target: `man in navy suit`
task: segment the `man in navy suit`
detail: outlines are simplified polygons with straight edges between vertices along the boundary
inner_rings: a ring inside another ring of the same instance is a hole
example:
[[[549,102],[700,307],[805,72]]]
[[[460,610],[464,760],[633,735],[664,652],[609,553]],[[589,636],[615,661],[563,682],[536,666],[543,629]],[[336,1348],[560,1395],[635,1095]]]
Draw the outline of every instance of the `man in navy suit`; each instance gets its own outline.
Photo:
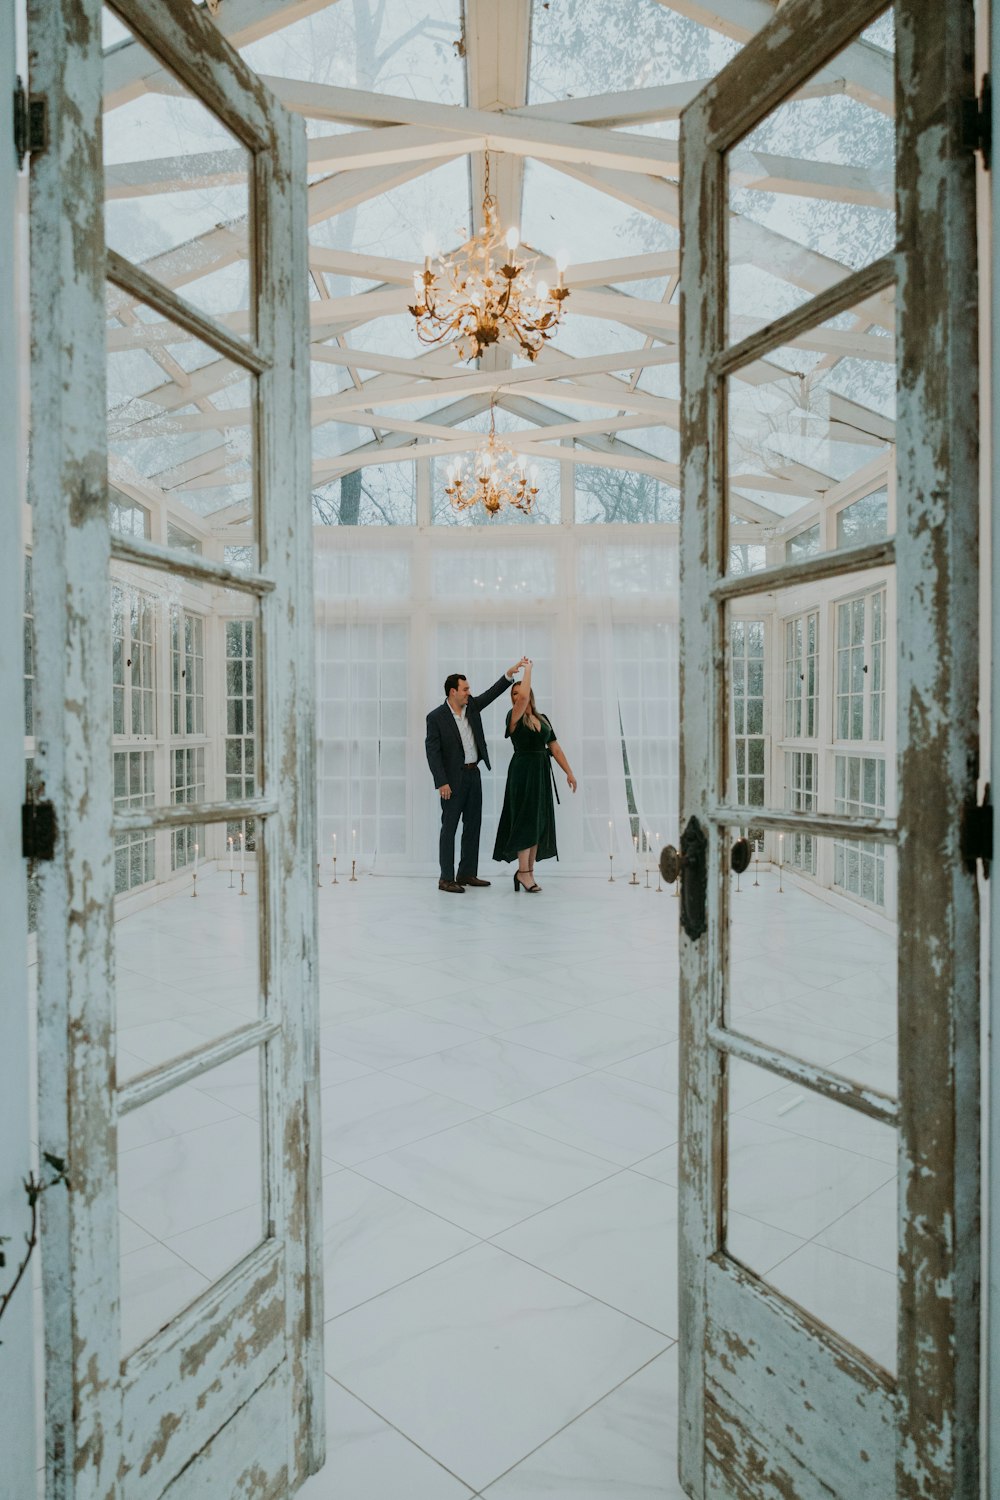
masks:
[[[441,799],[442,817],[439,848],[440,868],[439,890],[461,894],[466,886],[487,887],[491,882],[477,878],[482,806],[482,791],[479,766],[481,760],[491,769],[480,712],[508,689],[514,676],[527,659],[522,658],[482,694],[473,698],[467,677],[453,672],[445,680],[446,701],[427,715],[425,749],[434,784]],[[463,824],[457,877],[454,862],[455,837],[460,820]]]

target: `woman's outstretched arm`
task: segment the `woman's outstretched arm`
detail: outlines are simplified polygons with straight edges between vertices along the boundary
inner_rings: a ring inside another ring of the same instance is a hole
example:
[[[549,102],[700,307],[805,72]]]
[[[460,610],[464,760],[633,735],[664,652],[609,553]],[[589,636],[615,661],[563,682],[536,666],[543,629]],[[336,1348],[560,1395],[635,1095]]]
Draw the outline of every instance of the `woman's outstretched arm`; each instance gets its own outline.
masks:
[[[530,701],[532,663],[525,658],[525,667],[524,676],[519,684],[515,684],[515,694],[508,732],[512,733],[516,725],[521,720],[528,708]]]
[[[577,782],[566,759],[564,752],[556,740],[552,740],[549,745],[549,749],[554,758],[566,775],[568,785],[573,793],[577,790]]]

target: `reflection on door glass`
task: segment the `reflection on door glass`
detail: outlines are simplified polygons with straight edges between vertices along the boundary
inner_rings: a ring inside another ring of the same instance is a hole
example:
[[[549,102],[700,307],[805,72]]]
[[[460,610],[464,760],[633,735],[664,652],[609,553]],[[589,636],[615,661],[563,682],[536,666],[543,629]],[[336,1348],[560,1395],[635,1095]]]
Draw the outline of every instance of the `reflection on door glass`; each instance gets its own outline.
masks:
[[[794,99],[786,99],[729,153],[729,340],[733,344],[851,272],[890,253],[896,243],[894,85],[892,57],[863,40],[844,49]],[[846,91],[842,79],[851,75],[852,55],[861,53],[870,87],[864,100]],[[885,16],[877,35],[886,35]]]
[[[896,1312],[896,1130],[748,1063],[736,1060],[729,1063],[729,1104],[727,1146],[727,1253],[890,1372],[895,1370]]]
[[[259,906],[260,828],[247,840],[242,826],[214,823],[119,831],[115,839],[116,884],[120,894],[114,919],[118,1081],[126,1080],[216,1040],[260,1017]],[[172,801],[203,800],[205,756],[201,748],[173,750],[169,772]],[[152,798],[140,776],[138,793],[130,798],[127,778],[135,774],[135,761],[152,763],[152,753],[115,752],[116,792],[123,783],[125,795],[116,798],[116,808],[138,807]]]
[[[894,439],[895,419],[894,289],[888,289],[739,370],[727,382],[729,502],[734,521],[730,523],[730,574],[741,574],[768,563],[794,562],[814,554],[884,539],[895,531]],[[757,564],[736,549],[737,536],[755,525],[762,533]]]
[[[255,1049],[121,1117],[118,1129],[118,1151],[122,1350],[124,1355],[139,1347],[242,1259],[263,1239],[260,1050]]]
[[[736,891],[736,876],[731,877],[727,1024],[735,1030],[804,1061],[814,1063],[892,1096],[896,1091],[897,994],[895,916],[895,851],[885,844],[866,840],[833,839],[793,830],[779,834],[752,829],[753,858]],[[808,750],[784,750],[784,804],[793,810],[812,811],[828,795],[822,788],[825,757]]]
[[[230,535],[240,528],[239,540],[252,541],[255,522],[255,380],[207,344],[110,284],[107,290],[107,438],[110,494],[109,525],[119,534],[150,539],[173,550],[205,554],[211,523],[223,510]]]
[[[103,142],[107,246],[141,267],[201,309],[219,317],[234,313],[244,333],[251,332],[251,234],[250,152],[173,76],[167,81],[161,62],[105,7],[105,44],[113,43],[105,55]]]

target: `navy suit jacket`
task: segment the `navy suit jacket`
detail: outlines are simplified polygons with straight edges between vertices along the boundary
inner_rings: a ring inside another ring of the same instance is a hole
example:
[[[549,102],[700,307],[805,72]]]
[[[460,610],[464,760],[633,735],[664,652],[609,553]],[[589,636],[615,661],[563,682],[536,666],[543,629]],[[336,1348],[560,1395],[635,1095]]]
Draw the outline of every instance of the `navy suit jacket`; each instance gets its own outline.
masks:
[[[446,701],[427,714],[425,748],[428,763],[436,788],[446,785],[456,788],[465,763],[465,753],[460,733],[449,705]],[[468,700],[466,707],[466,717],[473,734],[479,758],[491,769],[481,718],[481,711],[512,686],[511,680],[503,675],[485,692]]]

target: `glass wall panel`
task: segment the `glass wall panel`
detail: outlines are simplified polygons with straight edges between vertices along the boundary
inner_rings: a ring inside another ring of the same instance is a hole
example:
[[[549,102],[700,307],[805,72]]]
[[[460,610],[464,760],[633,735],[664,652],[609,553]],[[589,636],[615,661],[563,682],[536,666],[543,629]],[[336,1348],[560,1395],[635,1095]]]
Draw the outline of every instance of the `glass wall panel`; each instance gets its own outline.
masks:
[[[577,463],[573,469],[575,488],[575,517],[578,524],[620,523],[680,523],[680,490],[663,480],[647,474],[624,469],[612,469]]]

